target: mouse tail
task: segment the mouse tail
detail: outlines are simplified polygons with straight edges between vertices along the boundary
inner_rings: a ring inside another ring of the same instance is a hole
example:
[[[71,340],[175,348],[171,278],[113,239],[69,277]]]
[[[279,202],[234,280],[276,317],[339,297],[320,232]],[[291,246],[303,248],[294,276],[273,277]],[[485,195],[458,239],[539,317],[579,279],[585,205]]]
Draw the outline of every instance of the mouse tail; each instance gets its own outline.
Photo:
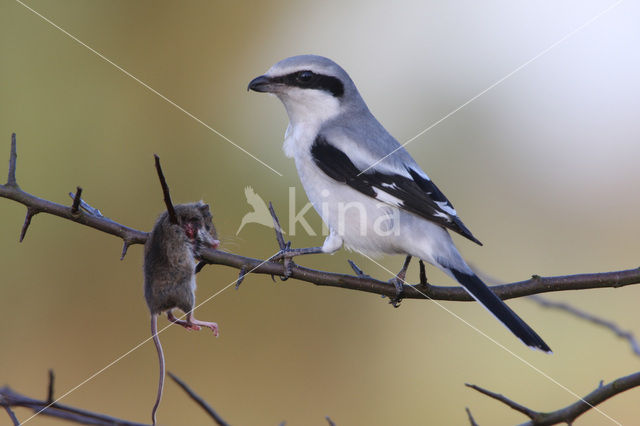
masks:
[[[156,424],[156,413],[160,403],[163,391],[165,375],[165,368],[164,355],[157,331],[157,322],[158,314],[151,314],[151,332],[154,343],[157,351],[159,363],[159,378],[157,395],[155,404],[152,410],[152,424],[155,426]]]

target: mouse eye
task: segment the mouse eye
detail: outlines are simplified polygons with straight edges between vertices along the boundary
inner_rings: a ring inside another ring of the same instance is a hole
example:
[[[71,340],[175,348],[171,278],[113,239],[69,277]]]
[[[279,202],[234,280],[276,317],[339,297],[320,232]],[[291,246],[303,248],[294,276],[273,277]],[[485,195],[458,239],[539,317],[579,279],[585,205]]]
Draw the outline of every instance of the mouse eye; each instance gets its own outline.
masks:
[[[311,71],[305,70],[306,71],[301,71],[296,74],[296,79],[301,83],[307,83],[311,81],[315,74]]]

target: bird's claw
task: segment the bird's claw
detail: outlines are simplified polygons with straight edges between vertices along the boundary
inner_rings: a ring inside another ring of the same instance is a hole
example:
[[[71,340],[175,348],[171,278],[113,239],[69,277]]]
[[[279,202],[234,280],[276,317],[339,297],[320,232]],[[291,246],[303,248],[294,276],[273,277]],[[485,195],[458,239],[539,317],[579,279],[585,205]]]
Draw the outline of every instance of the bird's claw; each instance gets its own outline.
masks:
[[[402,300],[402,295],[404,291],[403,285],[404,279],[397,277],[395,277],[388,282],[394,285],[395,289],[395,296],[390,298],[389,303],[395,308],[399,307]]]

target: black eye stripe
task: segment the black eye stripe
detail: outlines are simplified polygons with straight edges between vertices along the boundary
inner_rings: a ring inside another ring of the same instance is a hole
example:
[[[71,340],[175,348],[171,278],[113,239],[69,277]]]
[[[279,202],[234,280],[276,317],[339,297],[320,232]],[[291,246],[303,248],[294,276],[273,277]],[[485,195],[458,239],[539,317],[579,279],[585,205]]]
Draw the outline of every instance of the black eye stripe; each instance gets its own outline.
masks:
[[[301,88],[321,90],[331,93],[335,97],[341,97],[344,93],[344,86],[338,78],[321,74],[316,74],[309,70],[303,70],[282,76],[273,78],[272,81],[278,83]]]

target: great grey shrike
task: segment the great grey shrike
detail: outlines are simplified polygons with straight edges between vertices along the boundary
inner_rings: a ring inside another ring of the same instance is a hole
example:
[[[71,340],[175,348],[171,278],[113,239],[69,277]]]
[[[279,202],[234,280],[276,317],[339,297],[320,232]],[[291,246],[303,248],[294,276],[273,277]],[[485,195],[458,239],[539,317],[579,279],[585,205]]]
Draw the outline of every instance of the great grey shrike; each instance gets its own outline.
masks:
[[[328,58],[312,55],[302,55],[288,58],[276,63],[264,74],[251,81],[247,89],[274,94],[283,103],[290,121],[285,135],[284,150],[287,157],[293,158],[302,184],[310,201],[330,230],[322,247],[290,250],[289,256],[313,253],[333,253],[343,246],[368,255],[401,254],[416,257],[436,266],[457,281],[514,334],[528,346],[550,353],[550,347],[513,311],[484,284],[466,263],[456,248],[447,230],[453,231],[474,242],[480,244],[459,218],[454,207],[403,147],[385,129],[371,113],[348,74],[338,65]]]

